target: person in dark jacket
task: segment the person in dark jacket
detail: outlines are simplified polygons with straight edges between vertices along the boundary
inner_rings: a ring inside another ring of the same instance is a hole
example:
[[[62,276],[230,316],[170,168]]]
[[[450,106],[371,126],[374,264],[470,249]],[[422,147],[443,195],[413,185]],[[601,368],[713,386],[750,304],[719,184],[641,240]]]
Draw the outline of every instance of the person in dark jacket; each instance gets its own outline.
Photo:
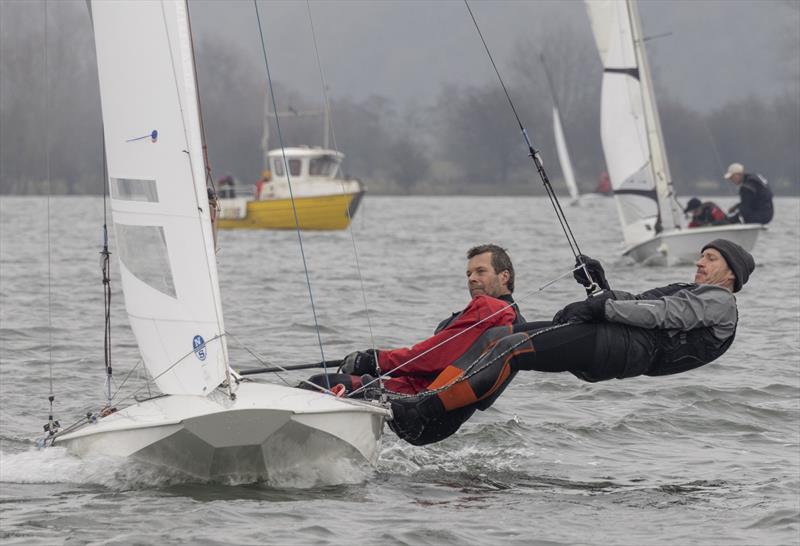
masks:
[[[727,216],[721,208],[711,201],[703,202],[699,199],[693,196],[689,201],[683,213],[692,215],[688,225],[689,228],[699,227],[713,225],[720,225],[729,223]]]
[[[338,374],[320,374],[313,376],[299,386],[312,389],[314,385],[327,388],[340,384],[344,386],[346,393],[361,397],[381,395],[376,377],[384,374],[383,387],[390,393],[414,394],[425,391],[430,383],[441,373],[447,363],[457,358],[468,349],[472,348],[483,333],[491,328],[506,325],[520,324],[525,322],[512,296],[514,288],[514,267],[506,250],[494,244],[487,244],[471,248],[467,253],[467,285],[472,298],[466,308],[453,314],[439,323],[431,337],[409,348],[356,351],[345,356]]]
[[[401,438],[415,445],[423,445],[443,439],[439,423],[449,412],[496,399],[494,387],[520,370],[548,372],[569,372],[582,380],[592,382],[633,377],[641,375],[658,376],[684,372],[712,362],[726,352],[734,338],[738,318],[734,293],[738,292],[747,281],[755,266],[752,256],[737,244],[722,238],[703,246],[693,283],[680,283],[652,289],[637,295],[611,290],[599,262],[583,256],[591,276],[605,290],[582,301],[569,304],[556,314],[552,321],[541,321],[490,329],[482,336],[478,346],[491,349],[453,362],[431,383],[427,392],[410,397],[390,399],[394,419],[388,424]],[[576,279],[585,286],[591,284],[582,270],[576,270]]]
[[[729,210],[729,219],[733,222],[768,224],[772,219],[774,213],[773,206],[773,195],[766,178],[759,174],[746,173],[742,164],[733,162],[729,167],[724,177],[739,187],[740,202]]]

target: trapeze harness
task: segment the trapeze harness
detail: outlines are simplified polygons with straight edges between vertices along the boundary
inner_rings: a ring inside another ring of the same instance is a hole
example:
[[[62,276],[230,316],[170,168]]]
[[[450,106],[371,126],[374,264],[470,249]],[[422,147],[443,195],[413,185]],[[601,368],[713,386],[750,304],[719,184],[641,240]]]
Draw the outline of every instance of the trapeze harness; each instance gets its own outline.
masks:
[[[482,335],[475,344],[449,365],[430,385],[428,391],[412,396],[389,397],[394,417],[388,424],[399,437],[415,445],[423,445],[439,441],[454,433],[465,420],[460,418],[468,412],[467,418],[477,409],[485,409],[491,405],[518,371],[570,372],[583,380],[592,382],[645,375],[656,376],[680,373],[709,363],[725,353],[733,341],[736,329],[728,338],[720,340],[714,334],[713,327],[703,327],[685,331],[643,328],[613,322],[553,324],[547,320],[510,326],[492,328]],[[650,290],[631,298],[643,300],[655,300],[685,290],[694,290],[698,285],[678,283]]]

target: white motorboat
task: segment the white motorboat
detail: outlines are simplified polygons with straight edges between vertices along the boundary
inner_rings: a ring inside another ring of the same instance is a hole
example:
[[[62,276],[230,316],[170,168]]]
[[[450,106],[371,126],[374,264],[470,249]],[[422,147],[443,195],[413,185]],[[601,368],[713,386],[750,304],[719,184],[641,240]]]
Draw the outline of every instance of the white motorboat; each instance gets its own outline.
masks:
[[[734,224],[688,229],[673,187],[641,29],[637,3],[633,0],[585,0],[603,67],[601,118],[602,144],[622,227],[625,247],[624,254],[641,263],[665,259],[670,263],[695,260],[704,244],[718,238],[730,239],[750,251],[754,247],[758,234],[767,228],[760,224]]]

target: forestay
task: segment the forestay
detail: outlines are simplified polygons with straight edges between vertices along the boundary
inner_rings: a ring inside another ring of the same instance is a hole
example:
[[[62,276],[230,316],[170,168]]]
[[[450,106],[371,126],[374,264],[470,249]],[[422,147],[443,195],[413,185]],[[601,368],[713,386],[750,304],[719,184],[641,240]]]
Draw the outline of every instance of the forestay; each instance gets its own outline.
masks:
[[[206,186],[198,103],[187,7],[183,1],[92,1],[91,8],[95,36],[111,201],[123,289],[127,311],[144,363],[161,391],[168,394],[207,394],[222,382],[227,372],[227,354],[212,231]]]

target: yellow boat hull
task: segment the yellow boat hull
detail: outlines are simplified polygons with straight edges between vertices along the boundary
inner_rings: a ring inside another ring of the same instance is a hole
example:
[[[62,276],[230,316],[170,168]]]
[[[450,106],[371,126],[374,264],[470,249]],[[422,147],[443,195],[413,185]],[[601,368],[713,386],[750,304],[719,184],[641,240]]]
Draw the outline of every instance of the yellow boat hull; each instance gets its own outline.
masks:
[[[297,198],[294,200],[300,229],[307,230],[339,230],[347,228],[357,209],[364,192],[357,193]],[[291,199],[277,199],[273,200],[247,201],[246,214],[243,218],[217,218],[217,224],[220,229],[296,229],[296,223]]]

